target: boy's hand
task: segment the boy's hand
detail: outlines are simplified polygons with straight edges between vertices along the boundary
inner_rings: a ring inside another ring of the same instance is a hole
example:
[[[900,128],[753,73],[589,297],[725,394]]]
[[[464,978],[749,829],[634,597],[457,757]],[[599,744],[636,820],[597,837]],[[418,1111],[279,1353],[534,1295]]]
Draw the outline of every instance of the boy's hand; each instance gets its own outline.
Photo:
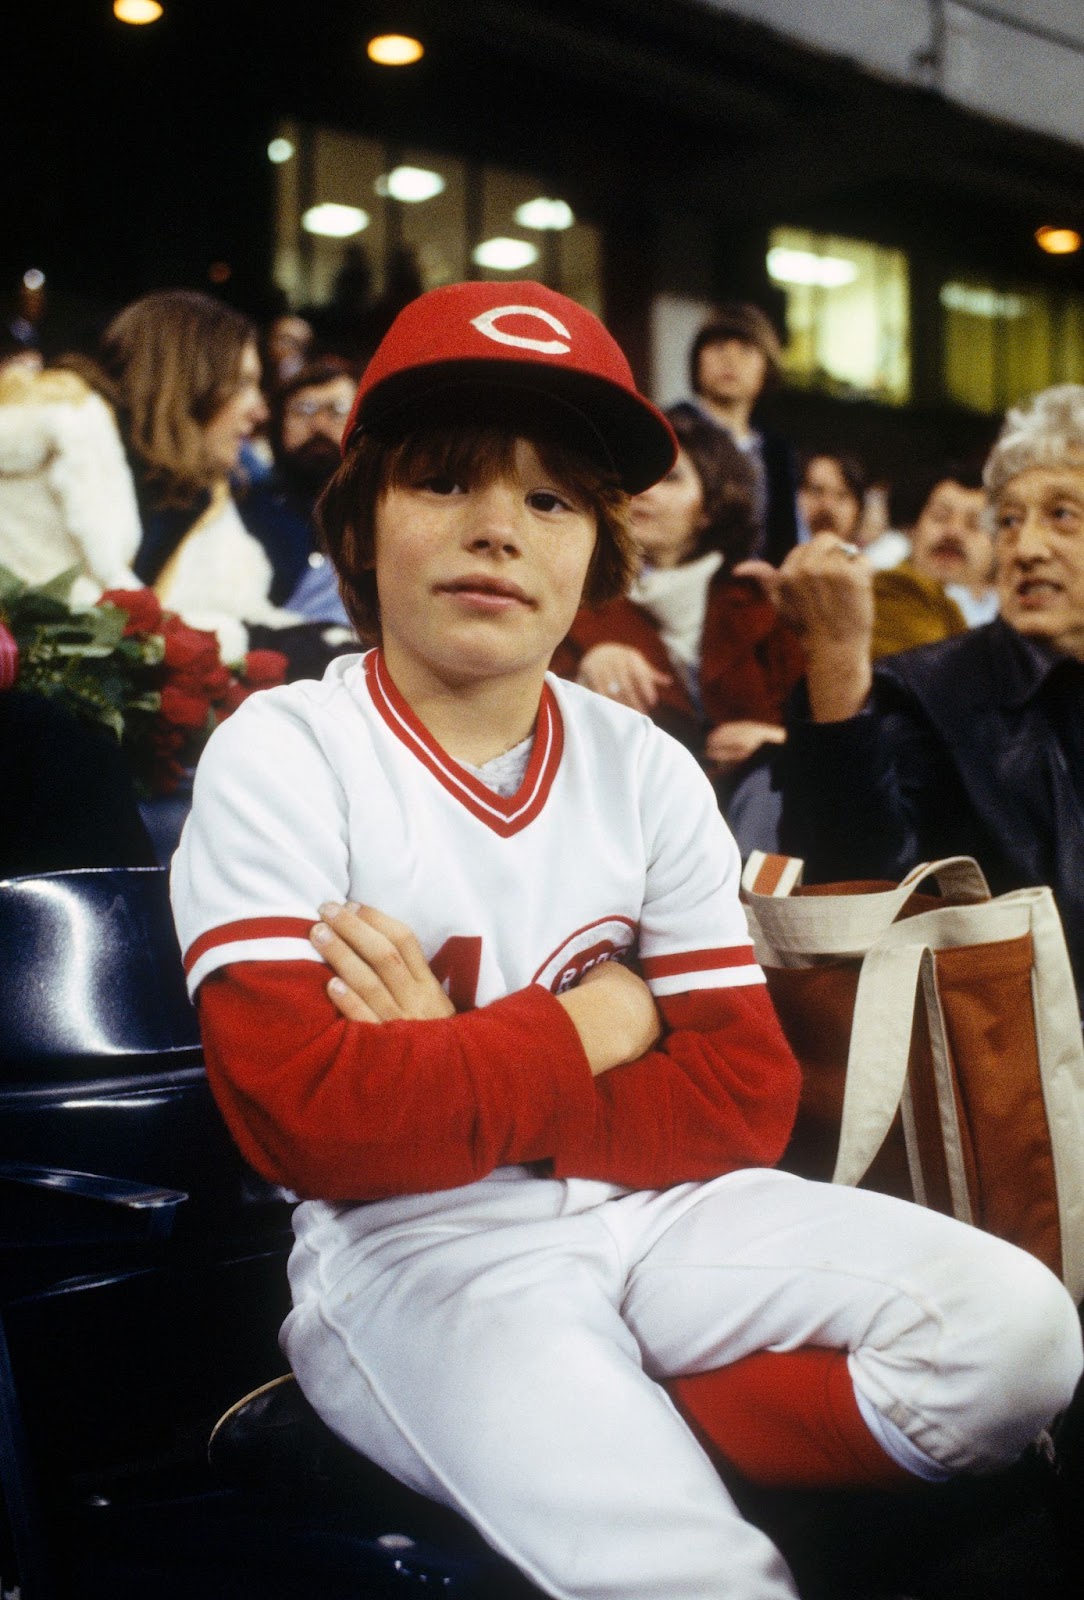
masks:
[[[393,1020],[432,1020],[455,1015],[455,1006],[428,966],[418,940],[408,926],[372,907],[328,903],[320,907],[321,921],[315,924],[310,935],[313,945],[335,974],[326,989],[337,1010],[349,1020],[377,1023]]]
[[[651,1049],[661,1034],[661,1023],[652,994],[646,983],[629,969],[614,961],[605,961],[590,969],[578,986],[558,996],[558,1003],[563,1006],[577,1030],[593,1076],[598,1076],[614,1067],[636,1059]]]

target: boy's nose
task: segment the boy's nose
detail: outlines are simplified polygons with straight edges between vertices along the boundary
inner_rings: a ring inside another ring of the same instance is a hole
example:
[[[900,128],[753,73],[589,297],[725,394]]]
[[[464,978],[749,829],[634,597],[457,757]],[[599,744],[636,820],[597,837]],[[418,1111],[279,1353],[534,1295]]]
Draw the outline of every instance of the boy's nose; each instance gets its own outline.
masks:
[[[519,496],[500,484],[492,484],[474,494],[468,525],[468,546],[475,551],[500,551],[507,554],[518,554],[522,545],[522,524],[524,512]]]

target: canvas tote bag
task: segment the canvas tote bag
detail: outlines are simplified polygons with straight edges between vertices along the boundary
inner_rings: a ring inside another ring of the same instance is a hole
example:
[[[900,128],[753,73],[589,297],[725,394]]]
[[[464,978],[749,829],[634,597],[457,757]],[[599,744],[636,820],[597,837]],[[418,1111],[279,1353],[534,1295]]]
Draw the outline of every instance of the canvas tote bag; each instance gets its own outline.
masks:
[[[801,862],[753,851],[743,874],[743,894],[756,952],[789,1041],[803,1068],[802,1102],[792,1143],[781,1165],[807,1176],[898,1193],[1004,1237],[1036,1255],[1061,1277],[1078,1304],[1084,1296],[1084,1050],[1076,992],[1058,912],[1049,888],[1027,888],[992,898],[978,863],[962,856],[917,866],[898,884],[864,882],[800,888]],[[927,878],[935,881],[940,895],[918,892]]]

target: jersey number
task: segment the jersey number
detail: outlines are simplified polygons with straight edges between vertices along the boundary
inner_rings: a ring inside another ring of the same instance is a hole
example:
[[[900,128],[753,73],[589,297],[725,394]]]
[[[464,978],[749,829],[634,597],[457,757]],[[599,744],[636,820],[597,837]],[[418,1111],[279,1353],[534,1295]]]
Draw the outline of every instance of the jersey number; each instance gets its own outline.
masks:
[[[479,936],[450,936],[434,956],[430,964],[433,974],[446,990],[458,1014],[475,1008],[483,939]]]

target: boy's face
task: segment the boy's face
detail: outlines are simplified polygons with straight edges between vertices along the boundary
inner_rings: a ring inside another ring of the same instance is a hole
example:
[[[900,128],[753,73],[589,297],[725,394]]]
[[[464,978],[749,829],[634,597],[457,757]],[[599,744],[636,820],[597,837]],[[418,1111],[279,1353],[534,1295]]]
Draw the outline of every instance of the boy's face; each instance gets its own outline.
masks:
[[[444,476],[419,474],[419,481],[388,489],[377,502],[375,521],[375,567],[384,654],[401,690],[405,679],[456,686],[498,679],[540,682],[554,650],[569,628],[581,599],[596,539],[596,513],[544,468],[535,447],[521,439],[516,443],[512,471],[485,484],[459,484]]]

